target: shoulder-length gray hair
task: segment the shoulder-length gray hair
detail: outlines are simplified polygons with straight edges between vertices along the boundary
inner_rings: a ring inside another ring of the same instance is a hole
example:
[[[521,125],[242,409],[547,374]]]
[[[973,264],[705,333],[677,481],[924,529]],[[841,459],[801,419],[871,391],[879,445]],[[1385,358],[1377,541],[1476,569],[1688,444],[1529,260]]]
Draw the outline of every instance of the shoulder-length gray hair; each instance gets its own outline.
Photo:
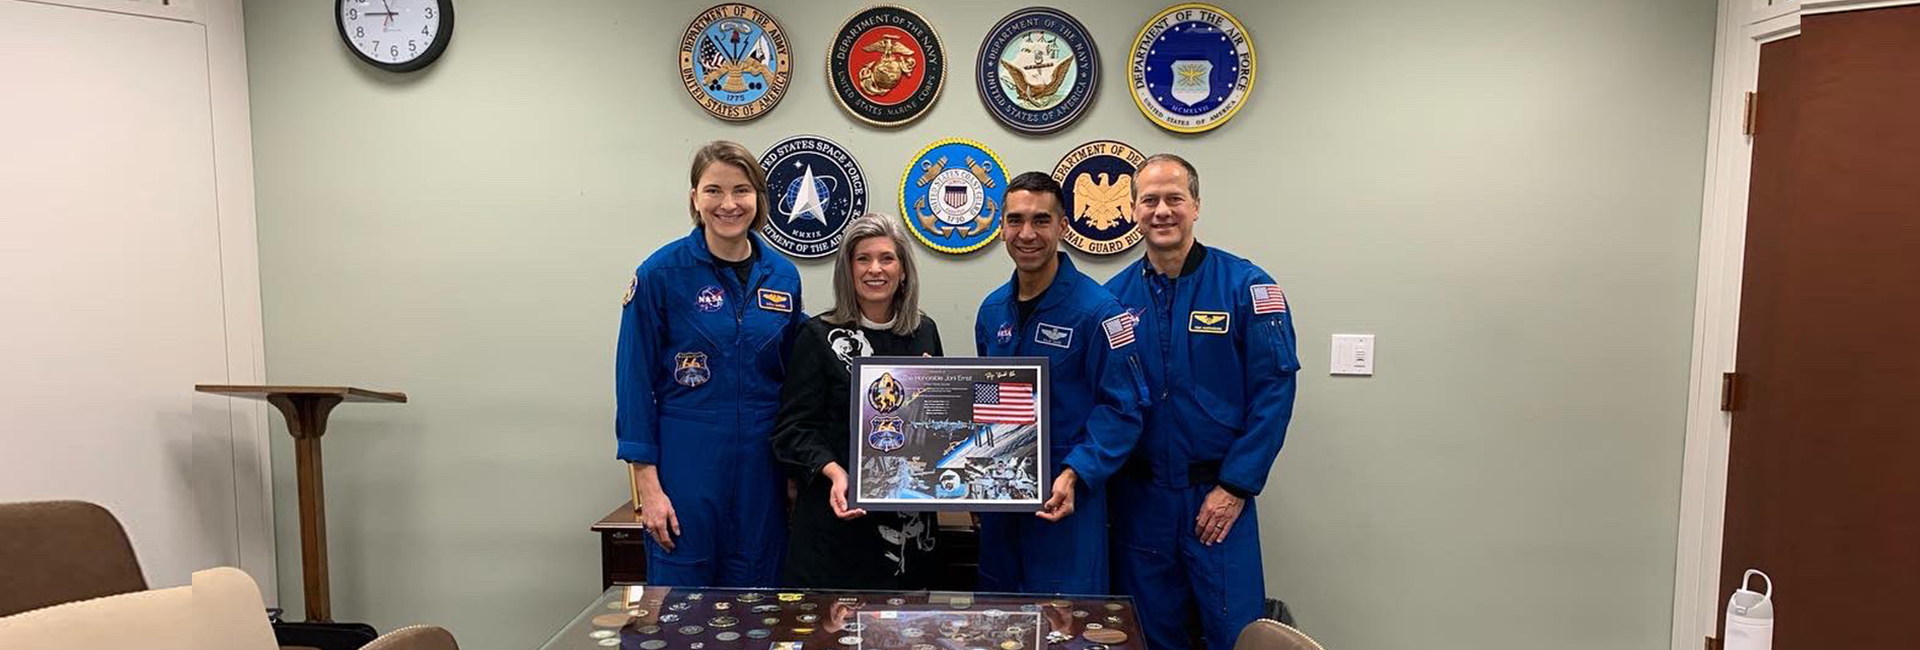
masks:
[[[834,309],[825,317],[828,321],[842,325],[857,325],[861,316],[852,265],[858,242],[873,237],[886,237],[892,242],[902,269],[902,277],[892,301],[893,326],[890,331],[901,336],[911,336],[919,327],[922,315],[918,308],[919,281],[913,254],[903,228],[895,219],[871,212],[854,219],[847,227],[836,260],[834,275]]]

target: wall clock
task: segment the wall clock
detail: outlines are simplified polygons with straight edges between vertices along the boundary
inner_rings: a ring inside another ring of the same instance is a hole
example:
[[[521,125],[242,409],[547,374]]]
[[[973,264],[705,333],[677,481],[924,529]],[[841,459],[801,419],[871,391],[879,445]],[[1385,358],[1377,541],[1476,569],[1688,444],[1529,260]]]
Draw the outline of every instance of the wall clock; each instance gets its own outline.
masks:
[[[432,63],[445,49],[452,36],[454,16],[452,0],[336,0],[336,23],[341,38],[351,52],[362,61],[381,69],[393,72],[406,72],[420,69]]]

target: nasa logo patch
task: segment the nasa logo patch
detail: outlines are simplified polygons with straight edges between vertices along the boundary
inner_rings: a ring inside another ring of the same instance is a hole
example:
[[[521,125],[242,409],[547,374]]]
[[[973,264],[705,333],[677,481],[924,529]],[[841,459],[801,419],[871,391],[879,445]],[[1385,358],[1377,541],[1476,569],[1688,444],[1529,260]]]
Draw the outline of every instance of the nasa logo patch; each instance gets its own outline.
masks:
[[[1025,133],[1044,134],[1066,127],[1083,114],[1096,95],[1099,73],[1098,53],[1086,28],[1073,17],[1055,8],[1035,7],[1013,12],[989,30],[982,44],[975,72],[980,95],[990,112],[1006,126]]]
[[[1132,184],[1134,176],[1146,156],[1127,144],[1110,140],[1097,140],[1077,146],[1058,162],[1052,173],[1053,178],[1061,184],[1066,204],[1070,211],[1062,238],[1072,247],[1088,254],[1109,255],[1125,251],[1139,243],[1144,237],[1133,216]]]
[[[936,141],[920,151],[903,172],[899,208],[915,237],[935,251],[952,254],[968,253],[983,247],[997,236],[1001,227],[1001,213],[1006,191],[1007,177],[1000,158],[980,142],[959,138],[949,138]]]
[[[863,172],[855,159],[837,143],[819,136],[797,135],[777,142],[761,157],[760,164],[766,173],[772,211],[760,232],[767,242],[791,256],[802,258],[824,257],[837,251],[848,222],[866,212],[867,190]]]
[[[1129,58],[1130,85],[1136,106],[1155,124],[1177,133],[1199,133],[1218,127],[1233,116],[1250,96],[1255,76],[1255,53],[1249,33],[1233,16],[1220,8],[1201,3],[1184,3],[1163,10],[1143,27],[1132,47]]]
[[[729,3],[714,6],[695,17],[683,35],[680,52],[680,70],[684,87],[700,106],[714,116],[729,121],[751,120],[770,111],[784,95],[789,84],[792,64],[788,41],[783,31],[771,15],[747,4]]]
[[[1001,325],[997,332],[996,336],[998,343],[1008,343],[1012,341],[1014,334],[1013,327],[1009,322]]]
[[[944,47],[935,31],[920,15],[903,7],[882,4],[861,10],[844,23],[831,42],[827,64],[830,83],[835,98],[847,111],[863,122],[886,127],[904,125],[922,116],[934,103],[944,82],[946,62]]]
[[[725,298],[724,290],[715,285],[709,285],[702,288],[696,296],[696,306],[699,311],[709,313],[717,311],[724,306]]]

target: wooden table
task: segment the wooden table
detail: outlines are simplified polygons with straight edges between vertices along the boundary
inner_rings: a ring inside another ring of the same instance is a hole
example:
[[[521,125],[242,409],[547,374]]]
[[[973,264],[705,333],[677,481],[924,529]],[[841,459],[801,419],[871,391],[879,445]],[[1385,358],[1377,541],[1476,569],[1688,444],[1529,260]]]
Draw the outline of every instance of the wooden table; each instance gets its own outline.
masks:
[[[252,399],[263,399],[277,408],[284,417],[295,445],[306,617],[309,622],[331,622],[330,599],[320,438],[326,431],[328,416],[333,408],[343,402],[376,402],[405,403],[408,397],[403,393],[378,391],[346,386],[215,385],[196,385],[196,391]]]

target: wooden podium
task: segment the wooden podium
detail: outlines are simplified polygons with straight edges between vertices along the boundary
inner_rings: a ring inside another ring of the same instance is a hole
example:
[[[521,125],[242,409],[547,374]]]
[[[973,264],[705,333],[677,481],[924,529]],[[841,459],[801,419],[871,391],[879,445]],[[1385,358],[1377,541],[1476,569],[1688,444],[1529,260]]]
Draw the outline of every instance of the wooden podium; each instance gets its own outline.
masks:
[[[230,396],[266,400],[282,413],[295,443],[306,618],[308,622],[331,622],[330,598],[320,437],[325,433],[328,417],[332,409],[342,402],[407,402],[406,394],[399,392],[384,392],[344,386],[208,385],[196,385],[196,391]]]

